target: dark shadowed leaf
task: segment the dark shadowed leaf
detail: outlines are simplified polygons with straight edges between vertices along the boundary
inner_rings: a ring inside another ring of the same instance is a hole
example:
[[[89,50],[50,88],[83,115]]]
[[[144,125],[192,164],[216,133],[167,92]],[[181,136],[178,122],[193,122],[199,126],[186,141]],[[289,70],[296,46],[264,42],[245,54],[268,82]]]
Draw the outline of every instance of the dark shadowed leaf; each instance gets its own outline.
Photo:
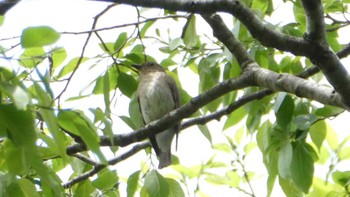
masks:
[[[138,85],[136,80],[135,79],[135,78],[130,75],[120,72],[118,78],[118,86],[121,92],[128,97],[131,98],[132,94],[136,91]]]

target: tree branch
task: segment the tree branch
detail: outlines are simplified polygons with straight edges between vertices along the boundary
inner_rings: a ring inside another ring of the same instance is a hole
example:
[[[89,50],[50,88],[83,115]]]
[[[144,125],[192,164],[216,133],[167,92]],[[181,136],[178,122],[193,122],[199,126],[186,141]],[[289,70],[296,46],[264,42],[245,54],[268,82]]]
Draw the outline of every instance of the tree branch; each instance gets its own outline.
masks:
[[[2,2],[0,2],[0,15],[5,15],[7,12],[8,11],[18,3],[21,1],[18,0],[6,0]]]
[[[312,43],[323,46],[324,47],[328,47],[328,44],[326,38],[326,30],[325,26],[324,17],[323,7],[321,1],[322,0],[302,0],[302,4],[304,8],[306,15],[308,32],[307,39],[311,41]]]
[[[252,61],[244,47],[234,36],[232,33],[219,33],[229,31],[227,27],[220,16],[216,14],[211,15],[202,15],[203,17],[213,29],[214,35],[218,35],[218,39],[227,47],[234,56],[241,59],[244,57],[245,59],[239,61],[241,62],[250,63],[247,65],[241,65],[241,67],[252,72],[252,77],[255,81],[255,85],[267,88],[273,91],[283,91],[295,94],[300,97],[303,97],[318,101],[322,103],[334,105],[344,108],[348,108],[350,105],[350,98],[348,105],[344,102],[344,96],[350,95],[350,86],[338,88],[339,91],[337,95],[333,90],[294,76],[286,74],[279,74],[266,69],[260,68],[257,63]],[[348,77],[346,70],[341,73],[335,73],[338,77],[342,74],[343,78],[334,78],[335,80],[340,80]],[[340,66],[340,61],[336,61],[333,59],[332,65],[337,64],[339,69],[343,68],[345,67]],[[336,83],[330,83],[336,85],[340,81],[336,81]],[[348,89],[349,92],[342,92]],[[329,61],[328,59],[323,61]]]
[[[202,117],[199,117],[193,118],[181,124],[181,130],[189,127],[195,125],[199,124],[203,125],[210,121],[215,119],[219,120],[222,116],[230,114],[237,109],[247,103],[251,101],[260,99],[264,97],[273,93],[272,91],[268,90],[261,90],[263,91],[256,92],[249,95],[245,95],[243,96],[239,99],[227,106],[219,110],[218,111]]]
[[[263,45],[281,50],[290,52],[296,55],[304,56],[309,58],[316,63],[325,75],[327,79],[330,83],[340,95],[347,109],[350,109],[350,86],[345,84],[350,84],[350,77],[346,70],[334,53],[327,48],[316,45],[303,39],[287,35],[266,26],[259,17],[239,0],[227,0],[205,1],[204,0],[192,1],[173,0],[169,1],[159,0],[99,0],[101,1],[126,4],[135,6],[139,6],[168,9],[168,10],[185,11],[195,13],[206,13],[223,12],[230,13],[242,22],[247,28],[253,37],[260,41]],[[310,21],[316,21],[315,17],[320,15],[320,0],[312,0],[312,1],[304,3],[310,11],[308,16]],[[309,29],[312,33],[317,30],[323,29],[323,28],[319,18]],[[318,34],[322,36],[316,36],[317,40],[324,35]],[[312,12],[312,6],[317,8]]]
[[[74,154],[73,156],[77,157],[83,161],[88,163],[94,166],[95,167],[91,170],[85,173],[78,176],[64,184],[63,185],[64,188],[68,188],[79,182],[80,182],[89,178],[96,174],[103,169],[109,165],[114,165],[124,160],[125,160],[138,152],[146,148],[151,146],[149,142],[142,142],[134,146],[128,151],[115,158],[108,161],[108,165],[97,163],[88,158],[87,157],[80,154]]]
[[[308,35],[306,38],[313,46],[307,48],[315,51],[308,56],[318,67],[319,67],[329,82],[340,96],[342,101],[348,110],[350,110],[350,75],[342,64],[339,59],[334,52],[330,50],[326,38],[326,34],[323,9],[321,0],[302,0],[303,5],[306,15],[307,19],[308,31]]]
[[[252,85],[252,81],[250,80],[249,76],[244,74],[239,76],[236,78],[227,80],[218,84],[204,93],[197,96],[191,99],[190,102],[179,108],[169,113],[162,118],[156,121],[152,122],[144,127],[133,132],[128,133],[124,134],[118,134],[114,135],[113,139],[103,136],[100,137],[101,140],[100,143],[103,146],[126,146],[132,143],[144,140],[150,136],[160,132],[174,125],[181,120],[190,116],[194,113],[200,108],[212,101],[231,91],[241,89]],[[86,146],[83,144],[74,144],[74,145],[67,147],[67,154],[70,155],[82,151],[86,150]]]
[[[270,89],[272,91],[283,91],[295,94],[300,97],[303,97],[318,101],[321,103],[338,106],[344,108],[344,106],[340,99],[339,95],[334,93],[332,88],[325,87],[291,75],[285,74],[279,74],[259,67],[256,63],[252,61],[249,55],[242,55],[240,60],[241,64],[247,64],[247,68],[245,72],[237,78],[224,81],[208,91],[194,98],[188,103],[182,107],[168,114],[162,118],[147,125],[145,127],[129,133],[125,134],[114,135],[113,140],[103,136],[101,136],[101,146],[126,146],[132,143],[146,139],[148,136],[156,134],[173,125],[182,119],[190,116],[200,108],[215,99],[231,91],[244,88],[250,85],[256,85]],[[246,52],[239,42],[235,42],[234,47],[230,46],[235,39],[232,34],[228,34],[224,33],[223,35],[229,35],[233,37],[225,40],[220,40],[226,45],[235,56],[241,55]],[[86,150],[85,146],[81,144],[76,144],[67,148],[67,154],[73,154],[77,152]],[[227,28],[224,23],[219,21],[223,27],[219,26],[215,28],[216,30],[227,31],[221,28]],[[218,20],[212,20],[216,17],[210,16],[209,24],[211,19],[212,22],[218,23]],[[317,69],[313,69],[313,72],[317,72]],[[138,1],[129,1],[132,2],[140,2]],[[159,1],[151,1],[155,3]]]
[[[169,1],[163,0],[97,0],[103,2],[107,2],[120,3],[128,5],[167,9],[167,10],[191,12],[192,13],[206,14],[218,12],[225,12],[231,14],[243,23],[247,28],[253,37],[260,41],[264,45],[269,47],[273,47],[283,51],[287,51],[292,53],[296,55],[304,55],[309,52],[305,49],[311,45],[303,39],[284,34],[267,26],[257,15],[240,1],[238,0],[219,0],[211,1],[201,0],[193,1],[173,0]]]

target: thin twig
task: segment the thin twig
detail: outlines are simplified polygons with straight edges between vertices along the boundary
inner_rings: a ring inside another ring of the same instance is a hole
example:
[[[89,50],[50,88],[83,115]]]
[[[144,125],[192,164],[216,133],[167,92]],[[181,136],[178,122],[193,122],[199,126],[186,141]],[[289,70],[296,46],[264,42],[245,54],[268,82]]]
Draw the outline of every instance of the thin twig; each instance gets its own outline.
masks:
[[[96,174],[100,171],[105,168],[109,165],[114,165],[122,161],[123,161],[137,153],[141,150],[146,149],[144,148],[150,147],[150,143],[148,142],[142,142],[134,146],[128,151],[110,160],[105,164],[97,163],[86,157],[78,154],[78,158],[84,161],[93,165],[94,167],[93,169],[87,172],[76,177],[64,184],[63,185],[64,188],[68,188],[74,185],[75,184],[87,179],[92,176]],[[73,156],[77,157],[77,153]]]

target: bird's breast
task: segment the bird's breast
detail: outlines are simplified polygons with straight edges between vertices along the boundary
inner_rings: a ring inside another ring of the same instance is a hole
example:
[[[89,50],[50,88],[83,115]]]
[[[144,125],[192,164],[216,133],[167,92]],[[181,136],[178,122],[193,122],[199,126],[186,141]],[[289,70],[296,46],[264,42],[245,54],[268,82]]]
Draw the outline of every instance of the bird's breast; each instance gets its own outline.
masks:
[[[167,79],[168,76],[164,73],[158,73],[154,74],[151,74],[142,78],[139,87],[138,93],[140,104],[141,109],[143,117],[146,123],[148,123],[158,119],[162,117],[167,113],[171,111],[175,108],[174,99],[171,92]]]

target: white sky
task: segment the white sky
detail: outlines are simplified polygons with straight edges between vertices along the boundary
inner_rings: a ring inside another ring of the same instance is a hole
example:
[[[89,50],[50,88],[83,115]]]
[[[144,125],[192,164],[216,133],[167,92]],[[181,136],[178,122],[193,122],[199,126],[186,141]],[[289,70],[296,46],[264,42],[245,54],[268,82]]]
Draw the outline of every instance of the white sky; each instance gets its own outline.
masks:
[[[0,28],[0,38],[10,38],[14,36],[19,36],[24,28],[31,26],[48,25],[60,32],[68,31],[70,32],[88,30],[91,28],[92,18],[106,7],[107,3],[100,3],[89,1],[71,1],[67,0],[63,1],[55,0],[29,0],[19,4],[6,14],[5,23]],[[213,152],[209,144],[195,126],[182,132],[179,138],[179,143],[178,150],[172,152],[180,158],[183,165],[188,166],[207,161]],[[249,154],[247,159],[247,170],[262,173],[255,175],[262,178],[252,182],[257,196],[263,196],[266,194],[265,183],[267,177],[259,151],[256,147],[254,154]],[[116,8],[100,20],[98,27],[103,27],[132,22],[136,22],[135,11],[132,7],[125,6]],[[66,47],[68,54],[75,54],[71,57],[79,56],[86,36],[81,36],[63,35],[57,45]],[[113,167],[119,169],[118,174],[127,178],[129,174],[140,168],[140,158],[145,159],[145,154],[142,152],[128,161],[119,164]],[[186,69],[181,68],[180,80],[184,88],[194,97],[198,94],[196,85],[199,79]],[[77,96],[82,88],[87,87],[93,75],[89,76],[81,75],[81,77],[75,77],[66,94],[67,98],[73,95]],[[270,19],[273,24],[284,23],[293,17],[293,13],[286,13],[285,7],[289,5],[281,3],[277,6],[276,12]],[[349,119],[349,113],[345,113],[332,121],[335,131],[342,136],[348,136],[349,129],[346,123]],[[233,193],[225,187],[218,187],[209,185],[208,187],[202,187],[203,192],[211,196],[218,196],[218,191],[220,191],[220,196],[227,196],[238,195]],[[80,106],[84,108],[91,107],[104,106],[102,102],[96,102],[96,97],[85,100],[85,103],[69,102],[63,106],[67,108]],[[221,142],[224,136],[220,135],[223,121],[219,122],[213,121],[208,125],[213,136],[215,142]],[[114,113],[118,115],[127,114],[128,99],[124,97],[119,97],[117,101]],[[114,120],[115,131],[129,132],[131,130],[124,126],[120,127],[122,121]],[[92,73],[90,68],[81,67],[80,73],[88,72],[97,75],[104,72],[95,67]],[[86,55],[92,57],[99,53],[93,44],[89,44],[89,49]],[[104,38],[110,36],[111,40],[104,40],[113,42],[119,30],[104,33]],[[212,35],[211,31],[204,21],[203,26],[198,26],[199,32],[209,32],[208,35]],[[173,35],[180,35],[182,28],[181,23],[178,28],[171,26],[171,31]],[[19,41],[17,40],[13,43],[0,41],[0,45],[8,47]],[[0,65],[14,67],[6,61],[0,58]],[[16,48],[12,53],[18,56],[21,52],[21,48]],[[170,169],[162,169],[163,174],[172,173]],[[230,133],[236,132],[234,129],[230,129]],[[219,154],[218,158],[226,157]],[[251,142],[248,137],[245,142]],[[164,22],[165,27],[170,25]],[[124,182],[120,186],[125,187]],[[349,164],[344,165],[344,169]],[[281,192],[277,189],[276,193]],[[348,39],[343,42],[349,42]],[[112,62],[106,62],[107,65]],[[255,169],[262,169],[258,171]]]

